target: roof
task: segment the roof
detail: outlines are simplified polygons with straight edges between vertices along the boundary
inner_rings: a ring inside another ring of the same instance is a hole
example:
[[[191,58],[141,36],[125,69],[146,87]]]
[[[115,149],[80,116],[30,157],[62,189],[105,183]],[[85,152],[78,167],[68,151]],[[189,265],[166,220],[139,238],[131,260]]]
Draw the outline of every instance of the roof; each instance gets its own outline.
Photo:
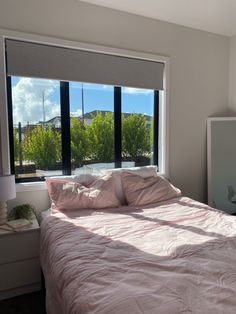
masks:
[[[91,119],[98,114],[98,112],[102,114],[102,116],[104,116],[108,113],[113,113],[112,111],[96,110],[89,112],[84,114],[84,119]],[[121,114],[125,115],[123,116],[126,118],[134,113],[130,113],[126,112]],[[147,121],[150,121],[152,117],[148,115],[144,115]]]

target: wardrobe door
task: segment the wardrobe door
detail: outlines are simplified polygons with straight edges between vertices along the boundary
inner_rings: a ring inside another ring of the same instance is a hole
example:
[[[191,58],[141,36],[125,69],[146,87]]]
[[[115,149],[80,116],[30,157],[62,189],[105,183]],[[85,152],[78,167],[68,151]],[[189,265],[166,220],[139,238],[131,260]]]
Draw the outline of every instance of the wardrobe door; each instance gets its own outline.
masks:
[[[208,174],[208,204],[213,207],[223,210],[231,214],[236,213],[236,118],[208,118],[207,140]]]

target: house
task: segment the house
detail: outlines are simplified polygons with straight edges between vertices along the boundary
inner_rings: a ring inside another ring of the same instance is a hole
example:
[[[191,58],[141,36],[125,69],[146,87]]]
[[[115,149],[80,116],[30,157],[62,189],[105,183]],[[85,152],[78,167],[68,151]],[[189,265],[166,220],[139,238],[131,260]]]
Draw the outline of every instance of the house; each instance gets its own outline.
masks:
[[[10,77],[10,68],[6,67],[5,52],[5,38],[15,41],[29,42],[36,45],[40,42],[46,46],[51,43],[52,47],[62,47],[67,51],[74,48],[85,49],[88,55],[92,51],[105,55],[109,54],[118,55],[122,50],[123,56],[133,54],[133,59],[137,58],[141,60],[157,56],[161,56],[168,79],[164,89],[169,90],[164,101],[169,105],[164,108],[166,120],[162,133],[165,137],[166,151],[164,163],[173,183],[182,189],[184,194],[199,201],[206,202],[206,121],[209,116],[234,116],[236,111],[236,24],[234,14],[236,8],[234,1],[209,1],[210,5],[196,1],[183,1],[181,6],[174,1],[145,1],[141,4],[130,1],[124,1],[80,0],[65,0],[18,1],[0,0],[0,124],[1,128],[0,165],[0,173],[9,173],[11,167],[10,158],[7,95],[9,101],[10,96],[6,88],[6,69]],[[49,208],[49,201],[45,196],[45,188],[40,184],[17,185],[17,198],[9,202],[9,208],[20,202],[32,203],[38,209]],[[56,114],[52,121],[45,122],[56,126],[60,125],[60,118]],[[20,60],[26,65],[30,63],[31,58],[25,59]],[[85,117],[89,123],[92,113],[86,113]],[[65,69],[65,75],[69,75],[72,71]],[[102,74],[107,73],[109,69],[103,68]],[[34,69],[40,71],[35,63]],[[17,77],[17,70],[13,73]],[[39,79],[43,77],[39,72]],[[60,62],[61,69],[64,63]],[[50,66],[46,64],[44,69]]]
[[[61,123],[61,117],[59,116],[55,116],[57,117],[52,118],[47,121],[39,121],[38,124],[41,125],[48,127],[51,126],[49,127],[60,129]],[[111,111],[97,110],[93,110],[95,111],[87,112],[84,115],[84,122],[89,125],[91,124],[93,117],[97,117],[95,116],[99,113],[98,112],[103,115],[101,116],[107,115],[105,114]],[[151,116],[147,115],[144,115],[147,122],[147,127],[150,128],[151,120]],[[123,113],[125,118],[132,114],[130,113]],[[82,116],[78,116],[80,117],[74,117],[82,120]]]
[[[97,117],[95,116],[99,113],[98,112],[103,116],[104,116],[110,111],[99,110],[99,111],[97,110],[93,110],[95,111],[88,112],[84,114],[84,122],[89,125],[93,122],[92,121],[93,117]],[[146,127],[149,128],[150,128],[151,122],[151,116],[147,115],[144,115],[144,116],[146,120]],[[124,112],[123,114],[125,118],[129,117],[132,113]]]
[[[60,129],[61,125],[61,120],[60,116],[55,116],[57,117],[54,117],[50,119],[47,121],[39,121],[39,123],[38,124],[43,126],[55,128]]]

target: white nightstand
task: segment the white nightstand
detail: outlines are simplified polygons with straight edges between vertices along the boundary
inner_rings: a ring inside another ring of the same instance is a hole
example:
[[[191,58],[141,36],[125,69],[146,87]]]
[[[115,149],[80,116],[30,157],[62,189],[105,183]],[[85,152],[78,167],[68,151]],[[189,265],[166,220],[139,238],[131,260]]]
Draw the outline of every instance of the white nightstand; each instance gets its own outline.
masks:
[[[39,258],[39,246],[40,228],[36,219],[35,219],[32,224],[17,232],[8,231],[0,229],[0,300],[42,289],[41,288],[41,272]]]

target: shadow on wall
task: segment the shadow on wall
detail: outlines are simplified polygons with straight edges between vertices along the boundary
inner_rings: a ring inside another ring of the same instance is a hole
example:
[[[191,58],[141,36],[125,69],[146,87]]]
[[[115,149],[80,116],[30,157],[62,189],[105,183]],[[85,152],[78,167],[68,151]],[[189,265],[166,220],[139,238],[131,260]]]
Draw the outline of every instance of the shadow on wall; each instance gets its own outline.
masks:
[[[236,116],[236,112],[232,110],[227,108],[228,109],[225,109],[218,111],[214,113],[209,116],[208,117],[208,118],[219,117],[231,117]]]

